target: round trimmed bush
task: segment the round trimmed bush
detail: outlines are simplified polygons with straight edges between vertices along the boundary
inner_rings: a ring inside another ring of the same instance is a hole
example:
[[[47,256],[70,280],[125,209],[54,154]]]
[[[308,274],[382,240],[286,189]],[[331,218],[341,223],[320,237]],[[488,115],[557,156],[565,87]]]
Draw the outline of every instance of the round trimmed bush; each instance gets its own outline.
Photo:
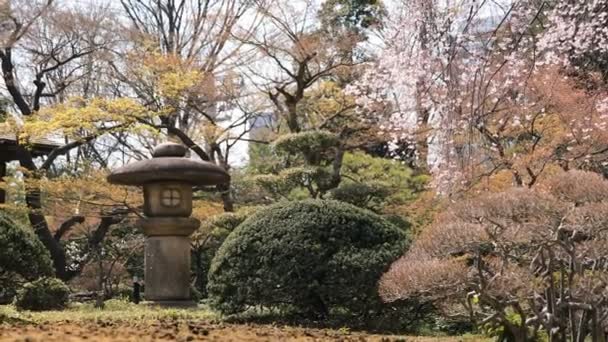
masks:
[[[18,291],[15,302],[16,307],[21,310],[41,311],[46,310],[57,310],[65,308],[67,306],[69,299],[69,288],[60,280],[56,278],[47,277],[25,284],[23,288]]]
[[[10,218],[5,213],[0,213],[0,256],[0,303],[4,303],[12,301],[18,287],[25,282],[34,280],[42,276],[49,276],[53,274],[53,269],[49,253],[33,233],[25,227],[22,227]]]
[[[339,201],[305,200],[305,201],[281,203],[260,211],[248,218],[230,234],[213,259],[209,274],[208,289],[211,305],[225,313],[239,313],[252,306],[275,307],[289,307],[314,316],[325,316],[333,310],[352,313],[367,313],[380,302],[377,290],[377,281],[392,262],[402,255],[407,244],[406,234],[383,218],[369,211]]]

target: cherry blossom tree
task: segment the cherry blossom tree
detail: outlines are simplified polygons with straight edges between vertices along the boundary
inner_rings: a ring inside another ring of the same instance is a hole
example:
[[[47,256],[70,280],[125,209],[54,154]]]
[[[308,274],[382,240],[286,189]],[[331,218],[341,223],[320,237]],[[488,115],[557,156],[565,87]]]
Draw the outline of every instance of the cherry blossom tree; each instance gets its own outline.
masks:
[[[433,1],[405,1],[398,3],[384,33],[384,47],[367,76],[351,91],[358,96],[360,106],[368,110],[391,111],[392,119],[383,127],[397,139],[415,140],[419,166],[427,167],[435,176],[436,185],[444,192],[469,187],[484,179],[505,171],[511,174],[513,184],[520,186],[533,186],[549,165],[558,164],[565,169],[576,167],[595,168],[606,161],[604,136],[606,113],[605,61],[608,33],[606,27],[607,1],[556,1],[516,0],[504,2],[462,0],[453,2]],[[585,110],[564,120],[564,108],[559,108],[560,98],[578,94]],[[564,134],[562,141],[557,142],[552,135],[557,129]],[[519,142],[524,142],[524,151],[518,151]]]

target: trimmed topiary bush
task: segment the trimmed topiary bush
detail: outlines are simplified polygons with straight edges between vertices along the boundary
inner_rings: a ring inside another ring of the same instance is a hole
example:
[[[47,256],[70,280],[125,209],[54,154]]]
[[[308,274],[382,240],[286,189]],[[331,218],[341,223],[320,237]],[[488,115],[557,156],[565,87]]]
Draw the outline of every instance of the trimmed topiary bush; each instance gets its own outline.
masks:
[[[308,156],[315,155],[319,157],[323,154],[328,152],[331,148],[338,146],[339,141],[338,137],[333,133],[326,131],[317,131],[313,130],[297,133],[285,134],[274,141],[272,145],[277,152],[293,155],[303,154]]]
[[[18,287],[27,281],[31,281],[43,276],[49,276],[53,274],[53,269],[49,253],[33,233],[26,228],[19,225],[5,214],[0,212],[0,303],[4,303],[12,301]]]
[[[15,302],[16,307],[21,310],[41,311],[46,310],[57,310],[65,308],[67,306],[69,299],[69,288],[60,280],[56,278],[47,277],[25,284],[23,288],[18,291]]]
[[[281,203],[260,211],[246,220],[230,234],[213,259],[209,275],[208,289],[211,305],[225,313],[239,313],[252,306],[275,307],[287,307],[312,316],[325,316],[331,311],[367,314],[379,307],[380,301],[377,290],[377,281],[392,262],[402,255],[407,244],[406,234],[376,214],[349,204],[335,201],[305,200],[305,201]]]

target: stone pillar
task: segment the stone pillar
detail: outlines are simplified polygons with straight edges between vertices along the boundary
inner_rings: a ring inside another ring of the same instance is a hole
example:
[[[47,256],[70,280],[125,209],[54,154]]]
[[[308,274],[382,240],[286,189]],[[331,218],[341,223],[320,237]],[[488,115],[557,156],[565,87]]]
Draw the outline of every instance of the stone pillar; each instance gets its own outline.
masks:
[[[164,306],[192,306],[197,305],[191,300],[190,291],[191,258],[190,251],[190,234],[199,227],[200,222],[196,219],[189,217],[153,217],[139,220],[139,225],[146,236],[145,249],[145,301]]]
[[[146,299],[150,301],[181,301],[190,299],[190,241],[188,236],[168,236],[162,237],[154,236],[146,237],[145,254],[145,269]]]

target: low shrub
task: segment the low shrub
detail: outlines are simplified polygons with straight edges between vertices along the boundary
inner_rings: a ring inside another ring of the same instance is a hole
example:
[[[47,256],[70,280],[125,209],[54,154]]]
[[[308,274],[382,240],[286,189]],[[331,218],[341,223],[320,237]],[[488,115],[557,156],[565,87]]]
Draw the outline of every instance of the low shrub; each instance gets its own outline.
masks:
[[[230,234],[213,259],[209,275],[208,291],[211,305],[225,313],[240,313],[254,306],[292,308],[313,317],[325,316],[332,311],[368,315],[380,310],[381,305],[377,289],[377,281],[391,263],[403,253],[407,245],[407,239],[404,232],[372,212],[338,201],[307,200],[295,202],[281,203],[259,211],[246,220]]]
[[[67,306],[69,299],[69,288],[60,280],[56,278],[46,277],[29,283],[27,283],[18,291],[15,302],[15,306],[20,310],[42,311],[47,310],[57,310],[65,308]]]
[[[0,256],[0,304],[10,303],[13,299],[18,288],[27,281],[32,281],[42,276],[49,276],[53,274],[53,269],[49,253],[42,244],[27,227],[22,227],[4,213],[0,213]]]

